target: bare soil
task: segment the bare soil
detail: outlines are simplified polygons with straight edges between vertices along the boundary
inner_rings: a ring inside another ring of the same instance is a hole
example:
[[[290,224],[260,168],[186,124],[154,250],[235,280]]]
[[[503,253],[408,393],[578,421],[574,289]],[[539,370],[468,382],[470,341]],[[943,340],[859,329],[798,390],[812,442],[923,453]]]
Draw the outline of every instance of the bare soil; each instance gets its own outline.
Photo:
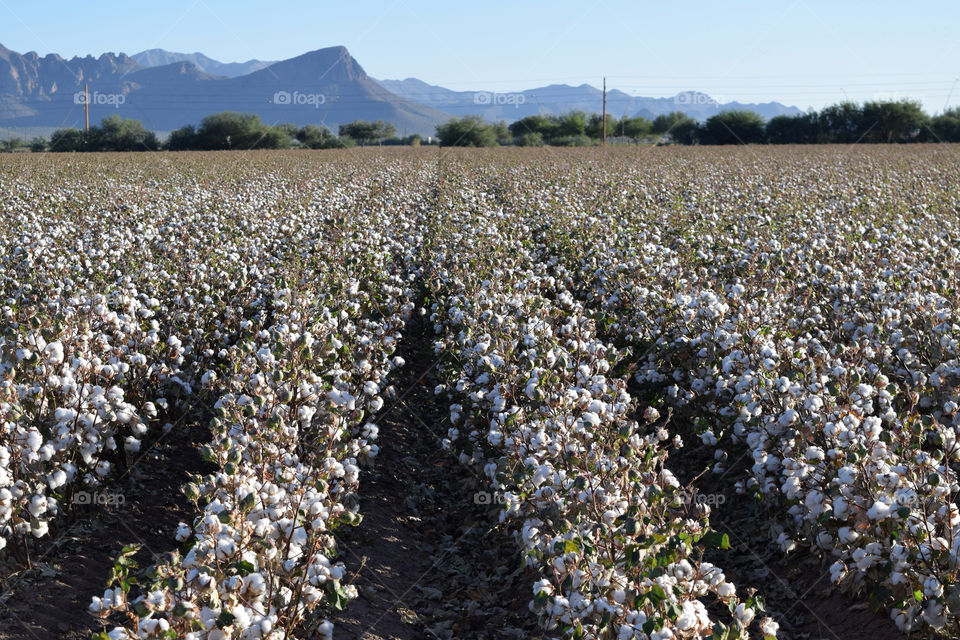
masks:
[[[432,392],[438,381],[430,325],[420,316],[411,321],[399,352],[406,362],[394,383],[398,397],[378,416],[380,455],[361,479],[361,526],[343,533],[340,540],[343,559],[361,595],[334,619],[336,637],[375,640],[522,638],[534,637],[535,621],[527,608],[533,578],[520,567],[520,554],[511,537],[496,525],[496,510],[475,469],[465,467],[439,445],[449,426],[447,405]]]

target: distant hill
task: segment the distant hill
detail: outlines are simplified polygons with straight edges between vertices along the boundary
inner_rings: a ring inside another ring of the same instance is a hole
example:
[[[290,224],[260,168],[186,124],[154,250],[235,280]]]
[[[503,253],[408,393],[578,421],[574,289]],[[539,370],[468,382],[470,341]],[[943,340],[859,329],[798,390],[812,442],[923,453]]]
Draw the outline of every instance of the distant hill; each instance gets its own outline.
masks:
[[[558,84],[512,93],[500,93],[485,91],[455,91],[427,83],[415,78],[402,80],[379,80],[380,84],[397,95],[456,115],[481,114],[488,120],[504,120],[511,121],[534,114],[557,114],[575,110],[598,113],[602,107],[602,90],[587,84],[576,86]],[[740,109],[754,111],[766,119],[779,115],[796,115],[803,112],[798,108],[776,102],[760,103],[719,102],[707,94],[693,91],[682,92],[672,97],[660,98],[633,96],[615,89],[607,91],[607,108],[609,113],[618,118],[624,115],[652,118],[673,111],[681,111],[699,120],[703,120],[723,110]]]
[[[339,124],[359,119],[392,121],[400,133],[433,134],[437,124],[449,118],[448,114],[393,94],[371,79],[343,46],[317,50],[232,79],[207,73],[190,60],[152,67],[145,66],[125,54],[66,59],[53,54],[41,58],[35,53],[19,54],[0,46],[0,127],[22,128],[84,126],[83,84],[89,84],[91,119],[94,124],[111,113],[140,120],[150,129],[163,132],[199,121],[208,114],[227,110],[256,113],[268,124],[325,124],[335,131]]]
[[[224,63],[208,57],[202,53],[198,52],[190,54],[185,53],[169,52],[162,49],[150,49],[130,56],[143,67],[156,67],[178,62],[191,62],[202,71],[209,74],[231,78],[248,74],[265,68],[274,63],[252,59],[245,62]]]

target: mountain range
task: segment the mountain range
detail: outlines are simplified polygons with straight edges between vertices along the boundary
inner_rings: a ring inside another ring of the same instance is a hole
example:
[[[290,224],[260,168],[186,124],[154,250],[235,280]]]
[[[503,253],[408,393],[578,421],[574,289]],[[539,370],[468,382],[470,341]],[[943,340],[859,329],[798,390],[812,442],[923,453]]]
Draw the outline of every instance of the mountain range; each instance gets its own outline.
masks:
[[[205,73],[232,78],[248,74],[269,67],[273,62],[262,61],[253,59],[243,62],[224,63],[213,59],[199,52],[190,54],[184,53],[169,52],[162,49],[150,49],[130,56],[143,67],[157,67],[179,62],[191,62],[199,69]]]
[[[251,60],[241,63],[223,63],[199,53],[187,54],[154,49],[129,56],[123,53],[67,58],[55,54],[17,53],[0,45],[0,127],[28,130],[84,125],[84,101],[89,101],[92,125],[110,114],[137,119],[153,131],[164,132],[189,124],[196,124],[208,114],[227,110],[257,113],[267,123],[324,124],[336,132],[337,125],[359,119],[392,121],[400,134],[433,134],[436,125],[454,116],[477,114],[488,120],[513,121],[531,114],[554,114],[576,109],[598,113],[603,92],[589,85],[552,85],[520,92],[455,91],[410,78],[403,80],[376,80],[370,77],[344,47],[329,47],[277,62]],[[665,98],[638,97],[613,89],[607,93],[608,112],[616,117],[623,115],[651,117],[672,111],[681,110],[700,120],[727,108],[751,109],[766,118],[801,111],[775,102],[760,104],[718,103],[706,94],[692,91]]]
[[[395,94],[416,102],[436,108],[456,116],[480,114],[489,121],[502,120],[512,121],[534,114],[557,114],[575,110],[598,112],[598,105],[602,104],[602,90],[587,84],[576,86],[558,84],[512,93],[501,93],[485,91],[455,91],[426,83],[414,77],[403,80],[379,80],[380,84]],[[649,97],[633,96],[618,90],[607,90],[607,112],[618,119],[623,116],[652,118],[673,111],[681,111],[698,120],[703,120],[723,110],[742,109],[754,111],[766,119],[781,115],[796,115],[803,112],[796,107],[789,107],[777,102],[750,104],[735,102],[721,103],[707,94],[695,91],[685,91],[670,97]]]

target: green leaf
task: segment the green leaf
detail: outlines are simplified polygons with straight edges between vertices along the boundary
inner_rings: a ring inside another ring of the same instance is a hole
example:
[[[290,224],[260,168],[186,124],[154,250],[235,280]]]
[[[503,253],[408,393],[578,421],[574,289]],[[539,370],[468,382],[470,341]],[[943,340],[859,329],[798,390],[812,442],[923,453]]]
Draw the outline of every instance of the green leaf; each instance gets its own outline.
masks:
[[[229,626],[235,621],[235,616],[231,613],[225,609],[221,611],[221,612],[216,622],[217,627],[221,629],[225,627]]]
[[[710,530],[702,536],[701,541],[704,545],[712,548],[716,548],[724,550],[728,550],[731,548],[728,535],[716,531]]]
[[[647,592],[647,596],[655,606],[667,599],[667,595],[663,589],[660,585],[656,585]]]

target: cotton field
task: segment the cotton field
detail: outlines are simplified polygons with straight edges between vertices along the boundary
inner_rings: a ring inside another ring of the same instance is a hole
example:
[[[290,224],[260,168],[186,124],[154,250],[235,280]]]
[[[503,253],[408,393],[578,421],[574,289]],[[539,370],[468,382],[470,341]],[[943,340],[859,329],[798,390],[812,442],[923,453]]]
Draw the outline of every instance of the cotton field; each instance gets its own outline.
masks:
[[[192,516],[166,532],[167,548],[146,550],[122,529],[97,593],[84,593],[85,612],[99,638],[338,638],[337,613],[352,608],[364,584],[345,567],[341,533],[366,527],[365,479],[390,443],[378,421],[407,391],[394,385],[409,349],[430,352],[441,423],[418,426],[449,459],[450,474],[475,474],[497,500],[486,526],[507,530],[524,577],[523,611],[544,638],[650,639],[794,637],[777,608],[764,602],[769,585],[733,579],[738,532],[720,510],[737,506],[784,564],[808,562],[834,596],[870,609],[899,637],[952,638],[960,634],[960,342],[960,150],[914,147],[450,151],[242,154],[10,158],[0,167],[0,581],[10,590],[33,570],[78,518],[95,518],[100,505],[77,506],[78,498],[151,481],[151,450],[181,441],[188,426],[203,428],[202,467],[183,479],[176,498]]]

